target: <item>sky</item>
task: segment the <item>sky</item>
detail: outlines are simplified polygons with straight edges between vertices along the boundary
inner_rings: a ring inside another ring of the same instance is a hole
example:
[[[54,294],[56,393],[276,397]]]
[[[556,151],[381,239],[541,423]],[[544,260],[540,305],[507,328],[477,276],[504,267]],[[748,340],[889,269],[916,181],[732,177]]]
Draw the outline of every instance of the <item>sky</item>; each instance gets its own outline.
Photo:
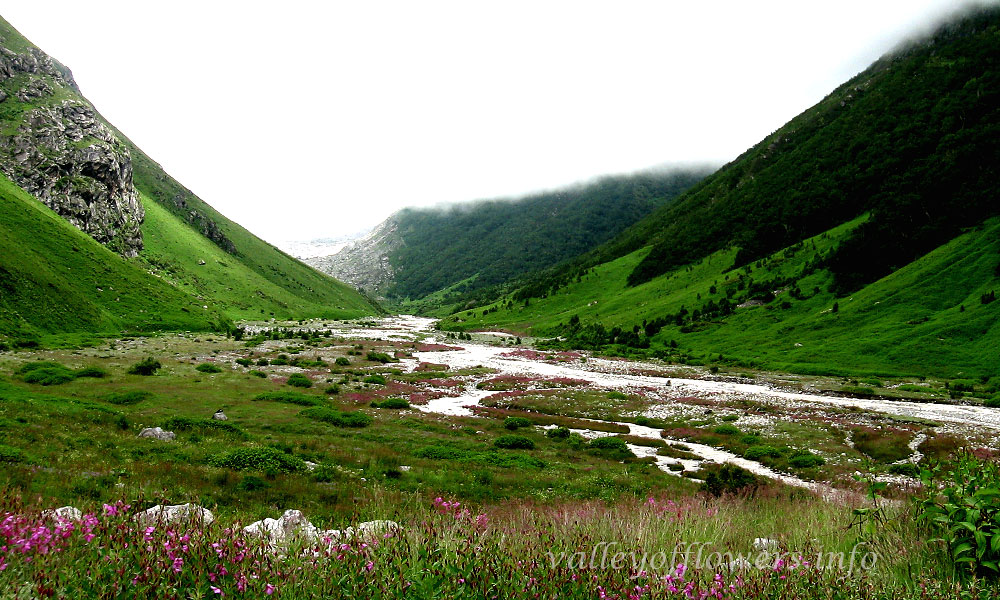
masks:
[[[609,174],[673,164],[725,164],[907,38],[917,35],[967,3],[962,0],[718,1],[521,2],[301,1],[268,2],[207,0],[158,3],[144,1],[0,0],[0,14],[34,43],[71,68],[82,91],[98,110],[182,183],[226,215],[272,243],[343,236],[369,229],[400,208],[520,195]]]

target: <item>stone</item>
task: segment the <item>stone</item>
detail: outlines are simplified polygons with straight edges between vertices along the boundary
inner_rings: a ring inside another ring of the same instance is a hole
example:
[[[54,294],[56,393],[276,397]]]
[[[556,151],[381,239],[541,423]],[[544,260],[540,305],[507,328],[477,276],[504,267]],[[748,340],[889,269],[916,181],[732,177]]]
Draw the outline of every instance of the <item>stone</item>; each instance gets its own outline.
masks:
[[[171,441],[176,438],[176,434],[171,431],[166,431],[159,427],[155,427],[151,428],[144,428],[137,436],[141,438],[149,438],[164,441]]]
[[[779,541],[767,538],[755,538],[753,545],[754,550],[768,552],[778,552],[780,549]]]
[[[214,522],[214,515],[207,509],[191,503],[176,505],[156,505],[136,515],[135,520],[142,525],[150,526],[165,525],[179,523],[191,523],[203,526],[207,526]]]
[[[222,409],[220,409],[214,413],[212,417],[214,420],[223,421],[227,421],[228,417],[227,416]]]
[[[277,519],[266,518],[244,527],[243,532],[248,535],[259,537],[273,548],[285,547],[294,541],[302,541],[308,543],[314,543],[320,536],[320,532],[300,511],[292,509],[285,511],[281,517]]]
[[[379,539],[394,534],[401,529],[399,524],[390,520],[375,520],[373,521],[363,522],[357,525],[353,532],[359,539],[368,540]]]
[[[48,520],[55,521],[77,521],[82,518],[82,514],[80,510],[71,506],[64,506],[54,509],[46,510],[42,512],[42,517]]]

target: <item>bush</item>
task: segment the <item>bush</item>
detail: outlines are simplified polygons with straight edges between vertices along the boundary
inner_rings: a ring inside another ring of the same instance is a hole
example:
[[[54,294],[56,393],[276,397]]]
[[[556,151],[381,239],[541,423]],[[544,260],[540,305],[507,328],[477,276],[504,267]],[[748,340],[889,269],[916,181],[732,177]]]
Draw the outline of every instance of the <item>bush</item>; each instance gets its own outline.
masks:
[[[304,410],[299,413],[301,416],[333,425],[338,427],[353,428],[367,427],[373,423],[372,417],[363,413],[357,412],[345,412],[327,408],[316,407]]]
[[[296,392],[286,391],[279,391],[277,392],[265,392],[254,397],[254,401],[269,401],[293,404],[303,406],[317,406],[321,404],[320,399],[315,397]]]
[[[23,459],[23,455],[20,449],[3,444],[0,444],[0,463],[12,463],[21,462]]]
[[[978,459],[970,453],[960,452],[951,464],[941,463],[921,473],[924,493],[918,504],[917,520],[939,533],[948,545],[947,553],[944,559],[960,570],[966,570],[970,574],[995,576],[1000,569],[1000,546],[993,542],[1000,527],[1000,467],[994,462]]]
[[[37,369],[48,368],[56,368],[69,369],[60,363],[49,361],[33,361],[23,365],[14,373],[18,375],[23,375]]]
[[[571,432],[568,428],[564,427],[555,427],[557,428],[550,429],[546,431],[546,436],[552,439],[560,440],[569,438]]]
[[[157,360],[150,357],[134,364],[128,369],[127,373],[132,375],[149,376],[153,375],[162,368],[162,364]]]
[[[103,398],[108,402],[117,405],[134,405],[151,398],[153,394],[146,391],[127,391],[108,394]]]
[[[619,391],[612,391],[607,394],[607,399],[618,400],[627,400],[629,396]]]
[[[267,377],[266,373],[263,372],[258,370],[253,370],[249,371],[250,376],[261,378],[265,378]]]
[[[340,366],[350,366],[350,360],[345,357],[338,357],[335,362],[335,365]]]
[[[234,424],[226,421],[221,421],[213,419],[194,419],[186,417],[172,417],[163,422],[160,426],[164,429],[170,431],[199,431],[204,433],[221,432],[232,434],[242,437],[249,437],[244,431]]]
[[[263,357],[260,357],[256,362],[257,366],[267,366],[270,364],[268,359]]]
[[[533,426],[533,422],[527,418],[521,417],[507,417],[503,424],[506,429],[513,430],[524,427],[529,427]]]
[[[591,448],[604,449],[627,449],[627,443],[622,438],[611,436],[609,437],[601,437],[590,441],[589,445]]]
[[[203,363],[196,366],[196,370],[203,373],[221,373],[223,369],[214,364],[208,363]]]
[[[363,379],[363,383],[366,383],[383,385],[387,382],[384,376],[376,374],[367,376]]]
[[[757,434],[748,434],[740,437],[740,443],[749,446],[757,445],[762,441],[762,437]]]
[[[296,373],[289,376],[289,377],[285,384],[295,387],[306,388],[312,387],[313,381],[306,375],[300,373]]]
[[[244,476],[236,487],[236,488],[241,491],[251,492],[269,488],[271,485],[259,477],[252,475]]]
[[[889,466],[888,471],[891,474],[901,475],[911,477],[918,477],[920,474],[920,469],[915,464],[907,462],[908,463],[896,464]]]
[[[706,466],[701,471],[704,476],[704,481],[701,486],[701,490],[709,493],[714,496],[720,496],[724,494],[746,493],[755,489],[759,484],[758,479],[750,472],[737,466],[729,464]]]
[[[996,408],[1000,408],[1000,394],[996,394],[990,398],[983,401],[983,405],[987,407]]]
[[[74,373],[77,378],[102,378],[106,377],[108,373],[103,369],[96,367],[85,367],[75,371]]]
[[[777,458],[782,456],[783,454],[782,450],[768,445],[756,445],[748,447],[746,451],[744,451],[743,458],[750,460],[758,461],[763,458],[767,457],[772,458]]]
[[[339,393],[340,392],[340,388],[338,385],[334,384],[327,387],[324,391],[326,394],[331,395],[335,395]]]
[[[289,364],[289,362],[286,358],[282,358],[278,357],[271,360],[269,364],[276,366],[285,366]]]
[[[792,467],[797,468],[804,469],[816,467],[825,464],[825,460],[821,457],[812,453],[807,450],[798,450],[792,454],[789,460],[789,463]]]
[[[530,439],[522,436],[512,435],[505,435],[498,438],[493,442],[495,447],[505,449],[525,449],[530,450],[535,448],[535,443]]]
[[[399,362],[398,359],[389,356],[388,354],[369,351],[366,356],[368,361],[383,363]]]
[[[75,373],[61,365],[57,367],[49,367],[49,366],[32,369],[23,376],[23,380],[27,383],[38,384],[46,386],[63,384],[74,380],[76,377]]]
[[[731,425],[721,425],[714,428],[713,431],[714,433],[724,435],[738,435],[742,432],[736,427]]]
[[[238,365],[245,367],[248,367],[252,365],[252,360],[247,358],[240,358],[235,361]]]
[[[864,397],[869,396],[875,396],[875,391],[872,387],[854,386],[843,386],[839,391],[844,394]]]
[[[255,447],[253,448],[243,448],[210,458],[208,463],[214,466],[239,470],[248,470],[269,473],[285,473],[306,471],[305,462],[299,458],[270,447]]]
[[[389,398],[380,402],[376,401],[371,402],[371,406],[375,408],[386,409],[406,409],[410,408],[410,404],[407,400],[400,398]]]

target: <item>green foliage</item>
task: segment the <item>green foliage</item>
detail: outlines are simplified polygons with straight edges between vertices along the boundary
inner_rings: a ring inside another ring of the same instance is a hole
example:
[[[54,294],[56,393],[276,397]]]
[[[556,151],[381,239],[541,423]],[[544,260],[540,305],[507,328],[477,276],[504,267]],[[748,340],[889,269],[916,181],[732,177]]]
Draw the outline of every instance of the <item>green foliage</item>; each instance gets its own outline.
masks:
[[[738,435],[742,432],[738,428],[732,425],[719,425],[713,429],[713,433],[724,435]]]
[[[303,406],[317,406],[322,404],[322,399],[297,392],[287,391],[277,391],[275,392],[267,392],[259,394],[253,398],[256,401],[267,401],[293,404]]]
[[[340,393],[340,389],[339,385],[333,384],[325,388],[324,393],[331,395],[335,395]]]
[[[234,424],[227,421],[223,421],[207,418],[199,419],[184,417],[172,417],[162,422],[160,426],[165,430],[174,431],[197,431],[203,433],[209,433],[220,432],[235,435],[242,438],[250,437],[244,431]]]
[[[713,465],[703,468],[704,481],[700,488],[714,496],[720,496],[724,494],[745,494],[753,491],[760,483],[757,477],[748,471],[737,466],[729,464]]]
[[[107,371],[101,368],[92,366],[90,367],[86,367],[76,370],[74,373],[77,378],[103,378],[108,375]]]
[[[149,376],[153,375],[162,368],[162,364],[157,360],[151,357],[146,358],[134,364],[128,369],[127,373],[132,375]]]
[[[364,378],[363,383],[382,385],[386,384],[386,380],[384,376],[377,374],[373,374]]]
[[[552,439],[559,440],[564,440],[569,438],[571,432],[568,428],[560,426],[550,429],[546,431],[546,436]]]
[[[782,450],[768,445],[753,445],[746,449],[743,454],[743,457],[749,460],[758,461],[766,457],[773,458],[778,458],[784,455],[783,454]]]
[[[878,430],[863,428],[854,429],[853,438],[855,448],[874,460],[881,463],[892,463],[909,457],[911,453],[908,444],[911,435],[904,431]]]
[[[888,473],[893,474],[914,477],[918,477],[920,474],[920,468],[915,464],[907,462],[906,463],[890,465],[888,468]]]
[[[875,396],[875,391],[873,388],[860,386],[843,386],[840,390],[841,393],[848,395],[866,397]]]
[[[373,408],[388,409],[406,409],[410,408],[410,404],[407,400],[400,398],[388,398],[381,401],[374,401],[370,403]]]
[[[968,453],[959,453],[950,464],[942,464],[920,472],[926,493],[918,502],[918,520],[924,523],[947,544],[948,554],[946,558],[954,563],[957,569],[968,574],[987,574],[994,576],[1000,574],[1000,467],[994,462],[980,460]]]
[[[302,459],[270,447],[253,447],[237,449],[224,454],[211,457],[208,461],[211,465],[240,471],[244,470],[257,471],[267,473],[288,473],[305,471],[306,467]]]
[[[825,464],[825,459],[806,450],[800,450],[793,452],[788,461],[791,466],[800,469],[807,469],[817,467]]]
[[[250,372],[249,370],[249,375],[259,378],[265,378],[268,376],[265,372],[257,370],[251,370]]]
[[[4,444],[0,444],[0,463],[15,463],[23,461],[23,452],[18,448],[12,447]]]
[[[215,364],[211,363],[203,363],[196,366],[196,370],[200,372],[209,374],[220,373],[223,371],[222,368]]]
[[[33,368],[26,372],[21,378],[27,383],[37,384],[45,386],[57,385],[67,383],[76,379],[76,373],[65,367],[61,365],[57,366],[42,366]]]
[[[392,357],[387,354],[373,351],[369,351],[366,356],[368,361],[383,363],[392,363],[399,362],[399,360]]]
[[[338,366],[348,366],[351,364],[349,359],[345,357],[339,357],[335,360],[335,364]]]
[[[308,388],[313,386],[313,381],[306,375],[298,373],[291,374],[285,384],[295,387]]]
[[[529,419],[522,417],[507,417],[503,424],[506,429],[513,430],[524,427],[530,427],[535,424]]]
[[[348,428],[362,428],[371,425],[374,421],[370,416],[360,412],[345,412],[323,407],[317,407],[304,410],[299,413],[301,416],[326,423],[337,427]]]
[[[134,391],[115,392],[105,395],[104,399],[111,404],[120,405],[134,405],[154,397],[152,393],[147,391],[139,391]]]
[[[525,449],[530,450],[535,448],[535,444],[534,441],[523,436],[511,435],[504,435],[497,438],[494,442],[495,447],[505,449]]]

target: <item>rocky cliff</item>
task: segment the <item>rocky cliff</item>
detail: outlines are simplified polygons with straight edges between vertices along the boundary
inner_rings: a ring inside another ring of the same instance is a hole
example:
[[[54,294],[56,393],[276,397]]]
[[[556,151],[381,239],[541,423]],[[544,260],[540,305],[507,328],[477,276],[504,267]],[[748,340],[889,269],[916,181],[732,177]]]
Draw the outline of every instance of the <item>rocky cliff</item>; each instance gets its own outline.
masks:
[[[144,217],[144,211],[133,183],[132,160],[127,147],[104,123],[91,106],[80,98],[78,89],[70,71],[36,48],[15,52],[2,40],[0,47],[0,120],[4,129],[0,144],[0,171],[82,231],[126,257],[136,256],[143,246],[140,226]]]
[[[386,290],[394,281],[394,272],[390,262],[389,254],[403,243],[398,231],[398,223],[395,215],[382,223],[364,237],[348,245],[335,254],[328,256],[304,259],[304,262],[338,279],[376,296],[383,296]]]

